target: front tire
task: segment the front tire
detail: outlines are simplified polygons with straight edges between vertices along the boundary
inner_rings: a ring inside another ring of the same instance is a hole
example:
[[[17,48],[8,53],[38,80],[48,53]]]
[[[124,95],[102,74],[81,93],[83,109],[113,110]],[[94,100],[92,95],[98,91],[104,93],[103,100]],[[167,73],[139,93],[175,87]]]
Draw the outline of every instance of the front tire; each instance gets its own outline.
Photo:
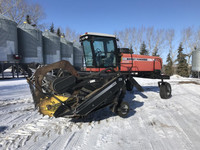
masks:
[[[165,82],[161,84],[160,87],[160,97],[163,99],[167,99],[171,97],[172,96],[171,93],[171,85],[169,83]]]

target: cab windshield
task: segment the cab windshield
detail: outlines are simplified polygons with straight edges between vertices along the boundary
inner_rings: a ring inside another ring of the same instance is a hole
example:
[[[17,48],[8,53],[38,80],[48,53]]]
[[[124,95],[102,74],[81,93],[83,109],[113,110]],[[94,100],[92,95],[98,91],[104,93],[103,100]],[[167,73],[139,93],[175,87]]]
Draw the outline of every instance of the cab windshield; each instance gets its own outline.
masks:
[[[114,39],[110,38],[109,38],[96,37],[91,40],[84,40],[83,42],[83,46],[85,58],[85,62],[87,67],[112,67],[116,66],[116,57],[114,52],[115,50],[115,46]]]

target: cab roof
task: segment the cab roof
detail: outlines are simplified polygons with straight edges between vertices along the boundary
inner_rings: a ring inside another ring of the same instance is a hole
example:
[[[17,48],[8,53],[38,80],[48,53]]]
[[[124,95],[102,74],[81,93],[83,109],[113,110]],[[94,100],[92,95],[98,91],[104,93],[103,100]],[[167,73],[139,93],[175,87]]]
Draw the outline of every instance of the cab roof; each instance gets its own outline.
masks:
[[[86,34],[81,35],[81,37],[84,36],[91,35],[98,36],[107,37],[111,37],[116,38],[116,36],[114,35],[101,33],[89,32],[84,33]]]

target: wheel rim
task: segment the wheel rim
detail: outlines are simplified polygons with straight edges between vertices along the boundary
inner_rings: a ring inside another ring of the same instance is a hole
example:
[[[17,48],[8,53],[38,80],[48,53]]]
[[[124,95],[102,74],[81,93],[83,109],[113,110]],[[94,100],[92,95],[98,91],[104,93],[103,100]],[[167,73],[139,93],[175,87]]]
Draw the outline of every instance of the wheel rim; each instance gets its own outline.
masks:
[[[122,105],[120,109],[122,114],[124,115],[127,114],[129,108],[128,105]]]
[[[167,90],[167,95],[170,96],[171,94],[171,89],[170,85],[168,85],[166,86]]]

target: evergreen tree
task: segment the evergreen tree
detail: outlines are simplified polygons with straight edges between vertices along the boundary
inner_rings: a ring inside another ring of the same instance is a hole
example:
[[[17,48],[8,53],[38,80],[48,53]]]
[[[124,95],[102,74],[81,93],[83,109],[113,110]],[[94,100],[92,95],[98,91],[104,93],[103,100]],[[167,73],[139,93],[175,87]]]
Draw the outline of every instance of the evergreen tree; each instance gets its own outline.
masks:
[[[26,22],[29,24],[31,24],[31,19],[29,15],[26,15]]]
[[[156,46],[153,51],[152,56],[159,56],[158,53],[158,48]]]
[[[167,65],[165,67],[165,74],[170,76],[173,75],[174,72],[173,67],[173,63],[172,59],[170,55],[170,52],[167,57]]]
[[[177,68],[177,74],[184,77],[188,77],[189,76],[189,72],[188,65],[186,58],[185,59],[186,55],[183,53],[183,49],[182,44],[181,42],[178,49],[178,53],[177,60],[178,61]]]
[[[52,25],[50,27],[50,32],[54,33],[54,24],[52,22]]]
[[[57,33],[56,33],[58,37],[61,37],[62,34],[59,27],[57,30]]]
[[[148,55],[148,51],[146,49],[146,45],[144,41],[143,42],[141,45],[140,50],[140,55]]]

